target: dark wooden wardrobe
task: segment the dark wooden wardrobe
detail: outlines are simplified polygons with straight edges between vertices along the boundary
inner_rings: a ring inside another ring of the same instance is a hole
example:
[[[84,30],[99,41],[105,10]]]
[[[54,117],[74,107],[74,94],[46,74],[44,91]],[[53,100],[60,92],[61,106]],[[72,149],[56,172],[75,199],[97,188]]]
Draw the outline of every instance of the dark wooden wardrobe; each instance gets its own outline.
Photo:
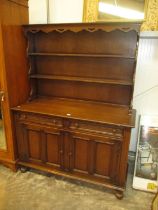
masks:
[[[24,37],[23,30],[21,26],[23,24],[28,24],[28,0],[1,0],[0,3],[0,94],[0,98],[3,111],[4,123],[5,134],[6,142],[6,149],[0,149],[0,162],[6,165],[16,171],[16,164],[17,158],[13,128],[12,114],[11,113],[10,108],[18,105],[25,102],[28,97],[28,91],[29,89],[27,76],[28,68],[26,57],[26,41]]]
[[[128,151],[131,129],[135,124],[135,110],[132,109],[132,102],[137,49],[140,23],[83,23],[79,24],[61,24],[39,25],[27,25],[23,27],[24,32],[28,42],[27,53],[29,63],[28,74],[29,80],[31,87],[29,96],[27,99],[28,87],[24,86],[21,91],[18,86],[22,79],[17,80],[18,84],[12,92],[20,91],[25,92],[24,96],[14,103],[15,107],[12,108],[14,115],[14,121],[16,129],[17,154],[18,158],[17,164],[21,167],[28,167],[38,169],[56,174],[105,186],[116,191],[117,197],[121,198],[126,185]],[[26,80],[26,70],[24,73],[18,72],[17,76]],[[26,67],[26,63],[24,60],[24,70]]]

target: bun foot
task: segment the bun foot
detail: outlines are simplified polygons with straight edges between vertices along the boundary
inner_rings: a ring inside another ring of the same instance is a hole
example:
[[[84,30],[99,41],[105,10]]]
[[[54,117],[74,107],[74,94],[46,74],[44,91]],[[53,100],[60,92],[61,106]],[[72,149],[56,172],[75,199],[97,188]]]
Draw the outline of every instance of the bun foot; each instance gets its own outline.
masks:
[[[124,195],[123,196],[123,191],[115,191],[115,194],[116,198],[120,200],[123,199]]]

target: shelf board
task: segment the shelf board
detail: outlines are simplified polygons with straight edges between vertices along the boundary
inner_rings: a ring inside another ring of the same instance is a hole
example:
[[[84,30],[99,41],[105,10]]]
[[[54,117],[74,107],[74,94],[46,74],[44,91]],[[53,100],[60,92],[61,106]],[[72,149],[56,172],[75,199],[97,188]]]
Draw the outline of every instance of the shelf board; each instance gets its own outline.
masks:
[[[129,81],[121,80],[107,79],[91,78],[80,77],[68,76],[64,76],[50,75],[34,74],[30,75],[30,78],[37,79],[42,79],[57,80],[74,81],[81,82],[98,83],[102,84],[106,84],[123,85],[132,86],[133,84],[133,82]]]
[[[102,54],[85,54],[81,53],[83,54],[71,53],[28,53],[29,56],[52,56],[65,57],[63,56],[68,57],[92,57],[96,58],[94,57],[99,58],[118,58],[131,59],[135,59],[135,57],[133,56],[122,55],[118,55]]]

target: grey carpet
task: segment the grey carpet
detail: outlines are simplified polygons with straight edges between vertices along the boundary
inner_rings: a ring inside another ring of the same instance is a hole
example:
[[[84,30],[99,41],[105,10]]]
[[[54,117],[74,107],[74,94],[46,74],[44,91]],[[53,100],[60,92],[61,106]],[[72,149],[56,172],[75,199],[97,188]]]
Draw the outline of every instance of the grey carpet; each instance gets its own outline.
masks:
[[[78,182],[74,183],[67,180],[62,179],[52,176],[48,177],[48,176],[30,171],[25,173],[22,173],[19,171],[15,173],[8,169],[0,165],[0,210],[151,210],[151,203],[154,196],[153,194],[134,190],[131,188],[132,180],[132,175],[129,173],[128,178],[127,188],[124,199],[120,200],[116,199],[114,195],[106,190],[98,187],[91,186]]]

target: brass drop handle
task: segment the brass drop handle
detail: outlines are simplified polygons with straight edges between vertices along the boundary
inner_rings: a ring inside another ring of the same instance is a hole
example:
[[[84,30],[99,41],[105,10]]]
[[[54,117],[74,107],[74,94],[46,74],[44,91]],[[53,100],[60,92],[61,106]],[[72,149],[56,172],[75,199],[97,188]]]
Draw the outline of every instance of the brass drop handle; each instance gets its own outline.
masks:
[[[53,120],[53,123],[56,124],[57,124],[57,122],[54,118]]]
[[[79,128],[79,124],[77,123],[74,124],[75,128]]]
[[[4,101],[4,91],[0,91],[0,100],[3,101]]]

